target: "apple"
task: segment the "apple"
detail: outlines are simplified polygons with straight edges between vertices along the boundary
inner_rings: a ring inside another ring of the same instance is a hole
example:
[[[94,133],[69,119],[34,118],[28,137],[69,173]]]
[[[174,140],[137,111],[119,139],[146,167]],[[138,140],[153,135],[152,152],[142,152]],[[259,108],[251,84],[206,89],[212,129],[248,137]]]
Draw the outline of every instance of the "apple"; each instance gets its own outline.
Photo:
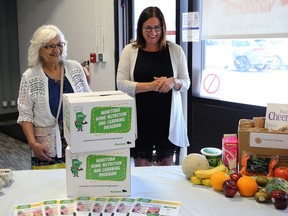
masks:
[[[235,172],[230,174],[230,178],[236,182],[242,177],[242,174],[240,173]]]
[[[278,209],[283,210],[287,208],[288,204],[288,196],[286,192],[282,190],[274,190],[270,192],[270,198],[272,202],[273,203],[275,208]]]
[[[225,181],[224,180],[222,188],[224,193],[225,197],[229,197],[230,198],[234,197],[238,190],[237,186],[237,182],[236,181],[232,179],[229,179]]]

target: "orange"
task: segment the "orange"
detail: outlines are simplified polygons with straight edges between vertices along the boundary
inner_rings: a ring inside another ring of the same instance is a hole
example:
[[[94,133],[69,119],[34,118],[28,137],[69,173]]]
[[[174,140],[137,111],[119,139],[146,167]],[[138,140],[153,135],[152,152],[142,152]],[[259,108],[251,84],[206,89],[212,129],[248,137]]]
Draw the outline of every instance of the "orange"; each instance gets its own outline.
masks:
[[[229,176],[227,173],[223,172],[217,172],[213,174],[212,174],[210,178],[211,182],[211,185],[214,190],[219,191],[223,191],[222,186],[224,182],[225,181],[231,178]]]
[[[258,190],[258,186],[256,182],[252,177],[248,176],[242,176],[237,182],[237,184],[238,190],[241,196],[246,197],[251,197],[255,195],[255,194]]]

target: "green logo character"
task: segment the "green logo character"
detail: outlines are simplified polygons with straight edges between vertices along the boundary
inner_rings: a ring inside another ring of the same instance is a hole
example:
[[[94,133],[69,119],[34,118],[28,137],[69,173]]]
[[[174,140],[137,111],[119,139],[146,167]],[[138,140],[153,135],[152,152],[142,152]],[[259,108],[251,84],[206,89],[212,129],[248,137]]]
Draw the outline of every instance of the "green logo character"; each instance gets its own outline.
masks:
[[[76,125],[77,131],[83,131],[83,125],[87,124],[88,122],[85,121],[85,119],[87,115],[86,115],[82,112],[83,108],[79,106],[76,106],[74,109],[74,110],[76,114],[75,127]]]
[[[71,171],[73,175],[73,177],[79,177],[79,171],[82,171],[83,169],[82,167],[81,169],[82,162],[78,160],[78,155],[76,154],[74,154],[70,156],[72,158],[72,162]]]

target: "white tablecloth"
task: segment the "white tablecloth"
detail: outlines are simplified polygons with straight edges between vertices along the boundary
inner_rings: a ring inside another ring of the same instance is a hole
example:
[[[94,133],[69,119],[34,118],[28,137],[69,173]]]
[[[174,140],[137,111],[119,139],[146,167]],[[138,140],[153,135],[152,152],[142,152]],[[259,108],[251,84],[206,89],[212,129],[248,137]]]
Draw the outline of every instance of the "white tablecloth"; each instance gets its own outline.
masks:
[[[183,174],[181,166],[171,166],[167,167],[131,167],[131,197],[139,197],[177,201],[182,201],[180,216],[215,216],[219,215],[248,216],[288,216],[288,209],[284,210],[276,210],[272,204],[262,204],[258,203],[252,198],[241,197],[238,193],[234,198],[226,198],[222,193],[216,192],[211,188],[194,185],[187,180]],[[4,188],[0,191],[0,216],[13,216],[13,206],[20,204],[32,203],[52,199],[60,199],[67,198],[66,193],[66,178],[65,169],[57,170],[13,171],[14,177],[14,181],[10,187]]]

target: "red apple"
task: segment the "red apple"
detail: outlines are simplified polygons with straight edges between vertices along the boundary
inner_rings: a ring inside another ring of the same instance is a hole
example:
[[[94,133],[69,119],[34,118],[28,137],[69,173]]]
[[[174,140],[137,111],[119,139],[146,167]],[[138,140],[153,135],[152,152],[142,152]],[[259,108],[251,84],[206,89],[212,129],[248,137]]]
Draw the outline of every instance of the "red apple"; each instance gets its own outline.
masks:
[[[230,174],[230,178],[236,182],[242,177],[242,174],[240,173],[235,172]]]
[[[283,210],[287,208],[288,204],[288,196],[286,192],[282,190],[274,190],[270,192],[270,198],[276,209],[278,209]]]
[[[230,198],[234,197],[238,190],[237,188],[237,184],[235,180],[231,179],[227,179],[229,180],[224,181],[222,188],[225,196]]]

